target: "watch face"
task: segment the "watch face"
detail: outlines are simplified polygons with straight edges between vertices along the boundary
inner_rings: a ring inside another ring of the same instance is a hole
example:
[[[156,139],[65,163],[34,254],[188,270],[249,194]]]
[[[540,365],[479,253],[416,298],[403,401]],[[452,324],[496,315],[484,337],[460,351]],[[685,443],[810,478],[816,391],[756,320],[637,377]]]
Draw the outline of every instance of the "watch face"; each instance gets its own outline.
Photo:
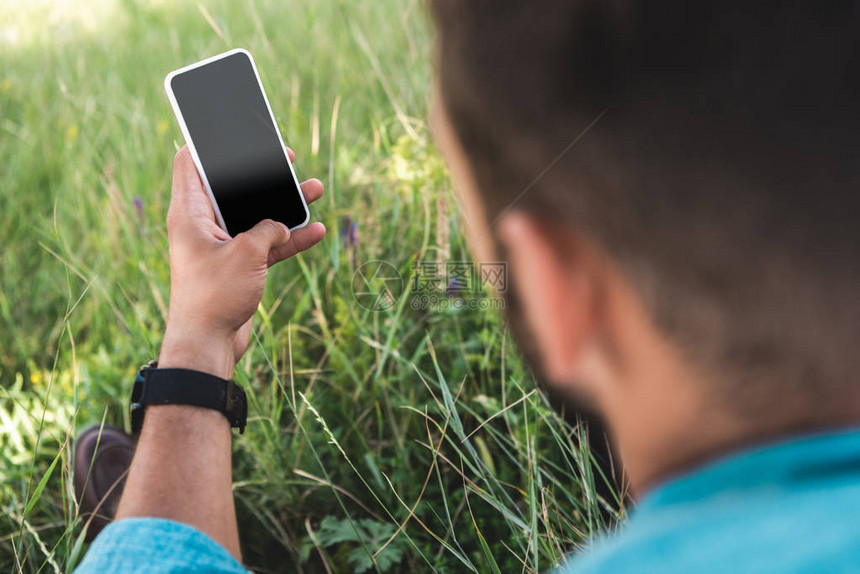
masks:
[[[136,377],[134,382],[130,401],[133,409],[136,404],[139,405],[142,393],[143,385],[144,381],[141,372]]]
[[[148,367],[143,367],[138,372],[135,378],[131,395],[130,403],[131,419],[131,424],[132,434],[138,434],[142,428],[145,406],[141,404],[143,390],[145,371]]]

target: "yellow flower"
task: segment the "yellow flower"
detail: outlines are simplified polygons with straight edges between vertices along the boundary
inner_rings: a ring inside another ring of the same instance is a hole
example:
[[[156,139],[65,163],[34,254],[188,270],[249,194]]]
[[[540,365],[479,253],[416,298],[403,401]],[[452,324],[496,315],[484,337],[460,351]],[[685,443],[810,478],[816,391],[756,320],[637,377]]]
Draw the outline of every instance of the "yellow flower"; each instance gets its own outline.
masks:
[[[31,383],[35,386],[39,386],[43,382],[44,378],[42,372],[38,370],[33,370],[30,375],[30,379]]]
[[[65,136],[67,141],[74,141],[78,134],[78,125],[73,123],[67,128]]]
[[[12,80],[8,78],[0,82],[0,93],[4,93],[10,90],[12,86]]]
[[[156,129],[156,130],[159,135],[162,135],[166,133],[169,127],[169,123],[166,120],[162,119],[158,122]]]

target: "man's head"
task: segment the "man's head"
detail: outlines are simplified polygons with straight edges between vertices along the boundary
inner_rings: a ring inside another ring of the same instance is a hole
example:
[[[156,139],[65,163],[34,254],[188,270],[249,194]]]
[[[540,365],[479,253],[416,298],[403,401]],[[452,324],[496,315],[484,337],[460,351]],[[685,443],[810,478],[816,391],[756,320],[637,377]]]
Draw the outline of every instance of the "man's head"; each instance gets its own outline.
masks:
[[[543,371],[553,387],[589,396],[615,427],[610,410],[636,384],[644,397],[660,394],[668,416],[706,408],[739,435],[839,424],[858,415],[860,355],[854,348],[860,337],[860,224],[860,146],[860,8],[853,2],[736,3],[545,0],[431,0],[439,35],[437,119],[441,142],[462,185],[472,241],[479,258],[509,257],[515,297]],[[677,381],[645,383],[644,369],[649,363],[654,376]],[[689,418],[707,424],[703,411]]]

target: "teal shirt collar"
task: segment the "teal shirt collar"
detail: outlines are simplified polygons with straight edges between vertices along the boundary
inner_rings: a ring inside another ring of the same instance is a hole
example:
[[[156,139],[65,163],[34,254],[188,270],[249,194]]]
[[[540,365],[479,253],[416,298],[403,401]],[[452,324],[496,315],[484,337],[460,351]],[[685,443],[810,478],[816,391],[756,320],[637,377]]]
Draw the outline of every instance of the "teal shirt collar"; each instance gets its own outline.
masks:
[[[829,480],[860,479],[860,426],[848,429],[797,436],[763,445],[752,447],[725,457],[692,471],[669,480],[645,495],[636,508],[635,514],[642,516],[664,508],[702,501],[717,494],[744,494],[758,489],[775,490],[793,490],[803,488]]]

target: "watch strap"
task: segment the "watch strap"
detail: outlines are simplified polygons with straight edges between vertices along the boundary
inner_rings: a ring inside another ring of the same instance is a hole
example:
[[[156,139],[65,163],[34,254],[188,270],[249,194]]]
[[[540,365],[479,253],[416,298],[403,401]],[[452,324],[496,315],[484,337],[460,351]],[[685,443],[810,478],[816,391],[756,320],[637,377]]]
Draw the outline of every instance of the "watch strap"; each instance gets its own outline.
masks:
[[[244,391],[240,386],[232,381],[198,371],[176,368],[154,368],[144,367],[136,378],[131,400],[132,418],[132,432],[137,435],[142,427],[144,411],[147,406],[154,405],[176,404],[196,406],[217,410],[225,415],[233,428],[239,428],[240,434],[244,432],[247,413],[247,403]]]

